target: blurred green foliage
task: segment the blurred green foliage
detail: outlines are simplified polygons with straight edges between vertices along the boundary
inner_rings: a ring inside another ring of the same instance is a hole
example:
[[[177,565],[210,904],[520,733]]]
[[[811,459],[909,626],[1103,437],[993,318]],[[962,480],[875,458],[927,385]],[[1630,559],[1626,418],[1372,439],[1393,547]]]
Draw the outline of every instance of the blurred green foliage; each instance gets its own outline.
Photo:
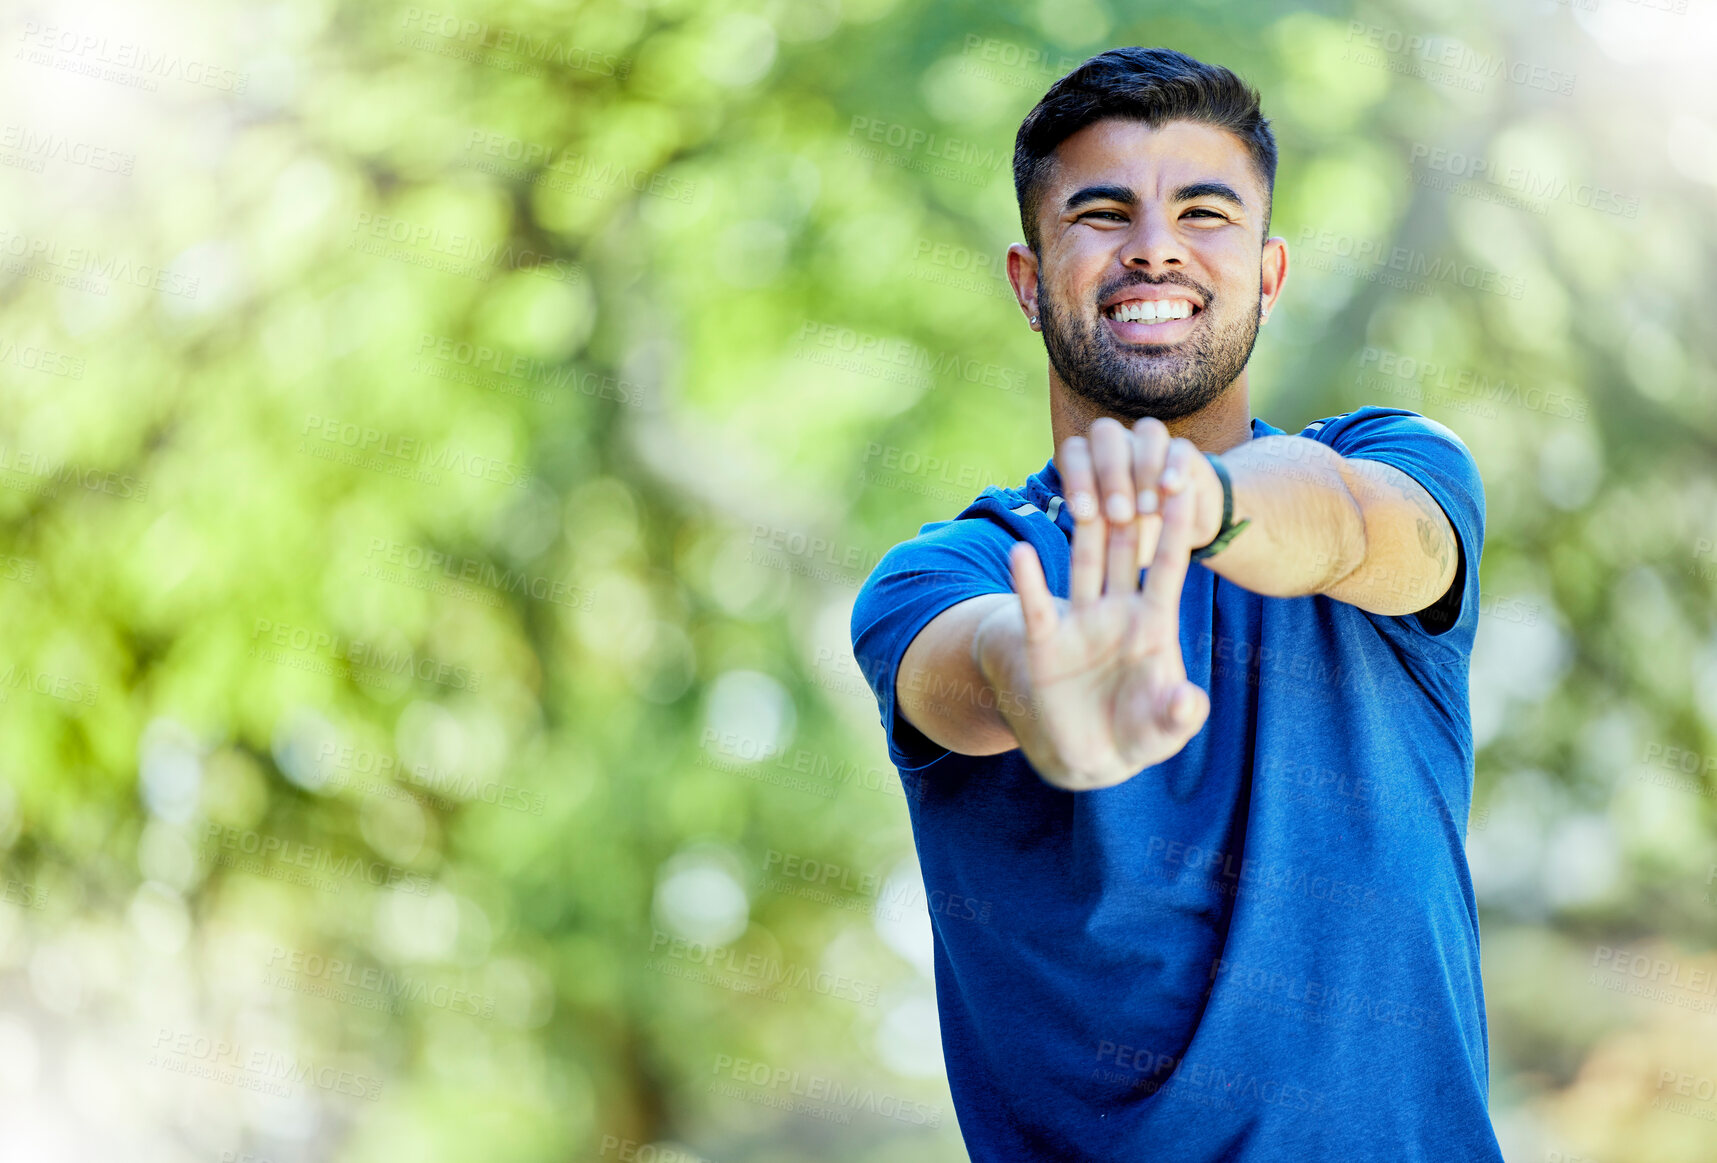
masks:
[[[845,635],[853,594],[877,556],[994,483],[1017,483],[1050,455],[1042,350],[1011,304],[1000,255],[1019,234],[1008,165],[1019,118],[1066,67],[1110,44],[1163,44],[1233,67],[1261,88],[1282,147],[1273,228],[1289,240],[1292,277],[1254,358],[1254,411],[1286,430],[1370,402],[1416,408],[1460,432],[1484,471],[1489,514],[1473,692],[1479,787],[1468,845],[1484,910],[1495,1119],[1512,1157],[1675,1163],[1711,1158],[1710,1103],[1663,1109],[1679,1078],[1717,1076],[1711,1016],[1717,685],[1713,333],[1698,308],[1713,291],[1717,135],[1708,4],[1670,12],[1618,0],[1485,4],[1043,3],[463,3],[457,10],[304,0],[232,10],[160,1],[146,13],[78,5],[16,17],[11,90],[22,126],[134,155],[133,166],[8,162],[0,349],[0,852],[0,1077],[16,1143],[71,1158],[119,1127],[159,1159],[525,1160],[627,1158],[918,1160],[963,1158],[938,1056],[924,914],[905,806]],[[201,83],[125,61],[89,77],[85,33],[227,68]],[[262,1094],[250,1058],[198,1050],[200,1038],[340,1069]]]

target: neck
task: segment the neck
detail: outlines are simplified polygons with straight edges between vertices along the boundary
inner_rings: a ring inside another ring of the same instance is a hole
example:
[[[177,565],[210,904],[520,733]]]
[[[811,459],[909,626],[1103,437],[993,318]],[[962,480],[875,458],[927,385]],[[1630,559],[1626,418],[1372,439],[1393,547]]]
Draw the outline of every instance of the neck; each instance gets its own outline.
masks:
[[[1198,411],[1164,422],[1171,436],[1188,438],[1202,451],[1220,453],[1253,439],[1247,371],[1243,372],[1213,401]],[[1053,448],[1057,451],[1068,437],[1085,434],[1093,422],[1109,415],[1129,427],[1137,419],[1107,411],[1071,391],[1051,366],[1049,371],[1050,403]]]

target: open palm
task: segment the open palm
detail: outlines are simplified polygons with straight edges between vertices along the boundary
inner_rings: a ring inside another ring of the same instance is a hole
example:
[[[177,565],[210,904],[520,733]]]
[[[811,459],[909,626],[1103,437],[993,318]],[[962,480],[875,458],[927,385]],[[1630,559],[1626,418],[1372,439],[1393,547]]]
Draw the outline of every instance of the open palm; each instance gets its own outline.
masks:
[[[1193,497],[1179,491],[1163,498],[1160,514],[1113,524],[1094,516],[1075,523],[1069,598],[1064,601],[1051,596],[1035,551],[1025,542],[1014,546],[1011,562],[1014,588],[1020,597],[1025,630],[1024,661],[1032,711],[1012,725],[1028,760],[1049,783],[1075,790],[1112,786],[1177,753],[1202,728],[1209,711],[1208,695],[1187,679],[1179,639],[1179,604],[1190,555]],[[1142,588],[1137,562],[1149,559]]]

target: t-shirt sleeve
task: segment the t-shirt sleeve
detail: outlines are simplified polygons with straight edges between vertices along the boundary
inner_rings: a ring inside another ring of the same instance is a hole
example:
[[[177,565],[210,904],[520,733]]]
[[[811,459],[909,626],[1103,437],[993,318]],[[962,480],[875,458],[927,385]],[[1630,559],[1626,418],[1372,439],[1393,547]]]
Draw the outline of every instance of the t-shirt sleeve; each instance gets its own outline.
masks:
[[[851,632],[855,658],[877,700],[891,760],[904,772],[924,768],[950,752],[922,734],[899,714],[896,704],[896,675],[905,651],[919,632],[941,612],[963,601],[986,594],[1013,592],[1008,557],[1015,535],[993,519],[978,515],[963,519],[925,524],[917,537],[894,547],[881,559],[864,584],[854,604]]]
[[[1425,654],[1442,663],[1470,654],[1477,627],[1480,601],[1479,568],[1484,537],[1485,505],[1483,486],[1474,457],[1459,436],[1442,423],[1403,409],[1369,406],[1325,422],[1315,437],[1345,457],[1386,463],[1418,481],[1448,517],[1457,539],[1457,570],[1449,591],[1427,608],[1409,615],[1366,614],[1377,628],[1399,646]]]

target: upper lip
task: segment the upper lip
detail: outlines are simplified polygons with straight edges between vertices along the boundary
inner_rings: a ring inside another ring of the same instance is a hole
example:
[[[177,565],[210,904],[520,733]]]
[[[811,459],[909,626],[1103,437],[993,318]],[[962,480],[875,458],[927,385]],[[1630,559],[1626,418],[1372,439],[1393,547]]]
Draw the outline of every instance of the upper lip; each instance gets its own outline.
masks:
[[[1137,284],[1120,289],[1103,299],[1099,306],[1102,313],[1124,302],[1137,300],[1148,301],[1162,301],[1176,299],[1183,299],[1191,302],[1195,309],[1202,309],[1204,304],[1200,296],[1195,292],[1181,285],[1171,283],[1167,284]]]

